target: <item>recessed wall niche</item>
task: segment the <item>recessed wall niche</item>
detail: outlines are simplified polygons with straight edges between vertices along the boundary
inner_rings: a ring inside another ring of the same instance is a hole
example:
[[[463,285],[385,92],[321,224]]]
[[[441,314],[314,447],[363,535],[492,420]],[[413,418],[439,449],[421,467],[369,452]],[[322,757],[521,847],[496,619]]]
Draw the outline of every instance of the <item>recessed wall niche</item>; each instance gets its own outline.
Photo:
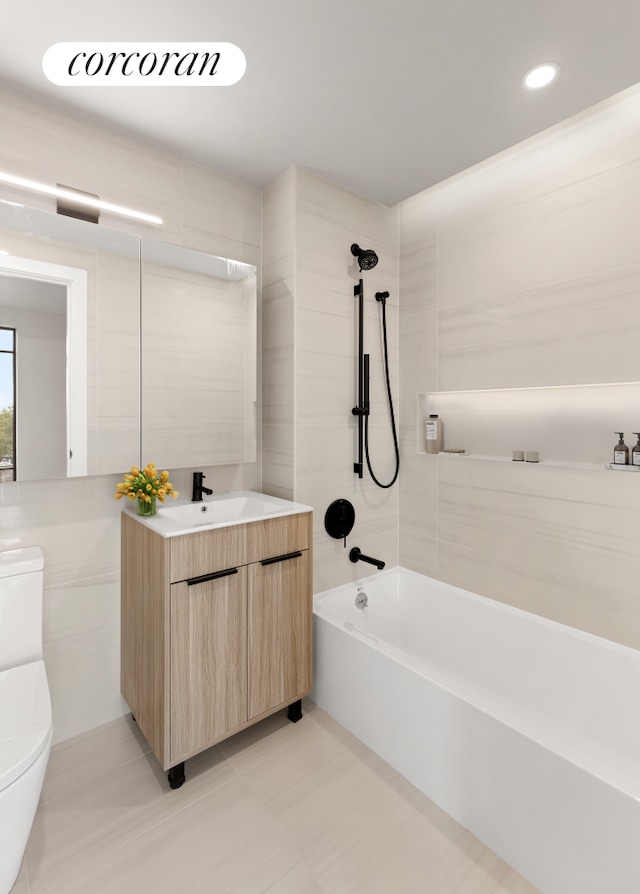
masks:
[[[640,382],[624,383],[534,388],[418,393],[416,399],[416,448],[418,453],[426,453],[424,420],[432,413],[439,414],[443,427],[445,449],[464,449],[475,458],[511,460],[514,450],[537,451],[542,463],[603,469],[605,464],[613,461],[613,448],[617,438],[615,432],[623,431],[630,451],[637,438],[631,433],[640,431]]]

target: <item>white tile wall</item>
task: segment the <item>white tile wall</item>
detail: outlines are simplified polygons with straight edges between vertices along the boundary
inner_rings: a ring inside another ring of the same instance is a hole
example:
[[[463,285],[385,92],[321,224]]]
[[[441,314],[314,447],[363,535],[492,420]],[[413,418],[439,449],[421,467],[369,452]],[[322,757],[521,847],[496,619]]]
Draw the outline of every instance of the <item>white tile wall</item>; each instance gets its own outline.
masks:
[[[381,324],[382,305],[375,301],[375,291],[390,291],[387,303],[388,347],[393,399],[398,413],[398,334],[397,211],[361,198],[301,168],[297,170],[296,244],[295,389],[295,499],[314,507],[314,587],[316,591],[365,576],[375,570],[372,566],[351,563],[341,541],[335,541],[324,531],[324,515],[331,502],[339,497],[350,500],[356,509],[356,521],[347,547],[359,546],[364,553],[381,559],[391,566],[397,563],[397,487],[379,489],[366,471],[362,480],[355,475],[357,421],[350,411],[357,404],[357,341],[355,284],[363,278],[365,298],[365,350],[371,357],[370,455],[376,476],[383,482],[391,481],[394,469],[393,449],[382,363]],[[360,273],[349,248],[353,242],[376,251],[380,261],[373,270]]]
[[[371,573],[371,566],[350,564],[342,543],[332,540],[324,529],[324,515],[331,501],[341,497],[352,501],[356,510],[356,523],[349,544],[392,565],[397,562],[397,489],[379,490],[367,474],[361,481],[354,473],[357,425],[351,411],[357,401],[356,374],[357,367],[356,300],[353,291],[360,274],[349,249],[353,242],[375,249],[380,259],[377,268],[362,275],[365,285],[365,350],[371,354],[371,455],[375,473],[383,482],[391,479],[394,470],[393,451],[383,370],[380,321],[381,307],[374,299],[375,291],[390,291],[387,307],[388,337],[392,391],[398,413],[398,336],[397,213],[336,186],[297,166],[284,173],[264,193],[264,360],[263,377],[264,417],[263,482],[265,491],[290,497],[314,507],[314,590],[320,590]]]
[[[638,385],[486,392],[495,389],[640,381],[640,305],[638,298],[640,163],[640,88],[633,89],[408,201],[400,206],[402,432],[405,456],[400,518],[401,559],[409,567],[640,649],[640,600],[635,596],[640,568],[636,533],[639,523],[635,475],[604,471],[439,458],[416,454],[422,418],[416,420],[417,392],[469,391],[433,397],[433,410],[444,416],[445,444],[508,457],[512,449],[539,450],[543,459],[600,464],[611,459],[616,430],[624,429],[632,446],[631,431],[639,430]]]
[[[262,385],[263,419],[262,463],[264,492],[286,499],[292,499],[294,495],[294,371],[295,281],[295,204],[296,172],[294,167],[285,171],[263,194],[263,281],[262,356],[263,372]]]

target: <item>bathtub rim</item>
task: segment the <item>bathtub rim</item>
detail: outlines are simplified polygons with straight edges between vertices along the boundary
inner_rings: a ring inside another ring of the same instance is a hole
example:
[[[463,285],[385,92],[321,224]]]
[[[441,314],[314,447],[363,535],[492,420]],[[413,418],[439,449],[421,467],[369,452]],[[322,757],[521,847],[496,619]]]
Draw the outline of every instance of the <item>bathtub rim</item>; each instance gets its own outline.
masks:
[[[368,581],[375,581],[403,574],[413,578],[428,581],[447,591],[481,604],[489,604],[508,614],[518,617],[524,617],[544,627],[566,633],[576,638],[622,654],[626,654],[637,659],[640,655],[640,651],[632,647],[557,621],[536,613],[466,589],[412,570],[400,565],[396,565],[335,587],[314,593],[313,600],[313,613],[330,620],[334,615],[329,609],[318,613],[317,608],[323,609],[322,602],[327,596]]]
[[[520,706],[507,705],[463,678],[459,678],[425,659],[407,652],[394,645],[356,628],[322,605],[327,596],[355,589],[362,579],[358,579],[315,594],[313,600],[314,623],[316,618],[330,625],[343,635],[354,637],[364,644],[464,701],[471,706],[484,712],[498,722],[514,728],[518,732],[561,759],[573,764],[624,795],[640,802],[640,758],[634,762],[605,748],[589,747],[583,738],[548,721],[532,710],[528,711]],[[398,565],[368,576],[365,580],[379,580],[405,574],[419,580],[433,583],[447,591],[527,620],[544,628],[548,628],[618,654],[626,655],[640,662],[640,652],[632,648],[482,595],[419,573]]]

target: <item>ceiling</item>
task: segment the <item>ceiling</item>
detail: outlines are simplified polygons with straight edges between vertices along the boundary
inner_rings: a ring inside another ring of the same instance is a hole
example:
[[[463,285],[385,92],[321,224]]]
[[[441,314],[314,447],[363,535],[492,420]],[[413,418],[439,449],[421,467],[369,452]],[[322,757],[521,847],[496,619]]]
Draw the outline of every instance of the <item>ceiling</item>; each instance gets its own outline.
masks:
[[[294,162],[383,204],[392,205],[640,81],[640,3],[636,0],[360,0],[76,0],[4,0],[0,36],[0,85],[36,97],[52,106],[144,138],[234,178],[263,187]],[[47,82],[41,67],[43,54],[54,42],[77,41],[228,41],[239,46],[247,58],[247,73],[231,87],[93,88],[59,87]],[[520,86],[523,73],[540,61],[557,61],[563,70],[560,79],[545,90],[530,93]]]

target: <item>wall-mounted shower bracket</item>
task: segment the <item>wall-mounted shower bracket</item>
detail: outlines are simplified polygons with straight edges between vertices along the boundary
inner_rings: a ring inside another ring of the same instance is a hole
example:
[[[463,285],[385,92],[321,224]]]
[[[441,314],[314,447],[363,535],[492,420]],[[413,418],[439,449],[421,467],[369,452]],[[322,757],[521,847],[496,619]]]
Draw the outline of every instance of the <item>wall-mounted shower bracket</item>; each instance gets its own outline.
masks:
[[[358,285],[354,287],[354,297],[358,297],[358,403],[352,410],[352,414],[358,418],[358,461],[354,463],[354,472],[359,478],[363,478],[364,465],[363,460],[364,438],[364,417],[369,416],[369,355],[363,353],[363,331],[364,327],[363,318],[363,303],[364,297],[363,280],[360,279]]]

